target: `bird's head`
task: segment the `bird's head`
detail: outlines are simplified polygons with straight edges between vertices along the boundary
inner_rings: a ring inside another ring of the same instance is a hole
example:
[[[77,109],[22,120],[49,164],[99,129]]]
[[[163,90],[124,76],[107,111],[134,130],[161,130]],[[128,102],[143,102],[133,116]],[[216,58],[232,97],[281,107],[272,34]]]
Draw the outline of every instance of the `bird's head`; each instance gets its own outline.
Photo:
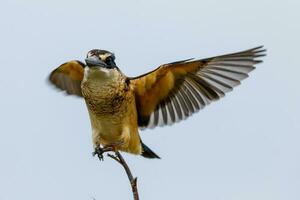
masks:
[[[94,50],[90,50],[87,54],[87,59],[86,57],[85,61],[88,67],[99,67],[108,69],[112,69],[117,68],[116,64],[115,63],[115,58],[114,54],[110,52],[105,50],[93,49]]]

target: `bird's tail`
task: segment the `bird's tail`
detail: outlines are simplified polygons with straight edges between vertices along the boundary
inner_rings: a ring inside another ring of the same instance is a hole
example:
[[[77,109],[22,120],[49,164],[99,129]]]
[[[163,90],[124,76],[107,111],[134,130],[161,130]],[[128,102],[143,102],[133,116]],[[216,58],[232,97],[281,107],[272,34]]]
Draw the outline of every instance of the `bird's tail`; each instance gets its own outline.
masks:
[[[156,158],[160,159],[160,157],[155,153],[147,146],[141,141],[142,149],[143,151],[141,155],[144,157],[152,159],[152,158]]]

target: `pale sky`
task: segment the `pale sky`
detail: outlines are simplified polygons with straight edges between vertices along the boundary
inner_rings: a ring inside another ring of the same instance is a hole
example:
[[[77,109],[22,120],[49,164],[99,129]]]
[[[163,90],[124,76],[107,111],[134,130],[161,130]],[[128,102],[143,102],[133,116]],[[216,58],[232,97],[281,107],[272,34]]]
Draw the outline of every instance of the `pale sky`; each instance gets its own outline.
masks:
[[[132,199],[130,187],[123,169],[114,161],[108,158],[101,163],[92,154],[91,129],[87,111],[83,99],[65,95],[49,86],[46,81],[48,74],[62,63],[73,59],[84,60],[88,50],[95,48],[110,50],[115,53],[117,66],[128,76],[136,76],[153,69],[161,64],[193,57],[201,58],[248,49],[263,44],[268,50],[268,56],[264,58],[264,63],[259,65],[241,85],[223,99],[207,107],[187,120],[170,127],[159,128],[140,132],[144,142],[163,158],[159,160],[150,160],[137,156],[123,154],[137,177],[141,200],[166,199],[217,200],[300,200],[300,127],[299,56],[300,34],[299,15],[300,2],[296,0],[275,1],[269,0],[240,1],[236,0],[220,1],[214,0],[194,1],[190,0],[182,1],[144,1],[138,0],[120,1],[63,1],[13,0],[1,2],[0,15],[0,57],[1,65],[0,88],[1,93],[0,116],[1,125],[0,142],[0,200],[47,200]]]

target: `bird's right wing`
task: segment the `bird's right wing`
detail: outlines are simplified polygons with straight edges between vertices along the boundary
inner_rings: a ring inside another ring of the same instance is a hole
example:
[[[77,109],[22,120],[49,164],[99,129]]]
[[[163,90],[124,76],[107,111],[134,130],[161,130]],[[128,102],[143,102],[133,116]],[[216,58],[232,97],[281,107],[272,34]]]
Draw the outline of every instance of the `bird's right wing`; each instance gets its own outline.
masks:
[[[76,95],[82,97],[81,86],[81,82],[83,78],[84,74],[84,69],[85,65],[82,62],[74,60],[74,61],[67,62],[61,65],[53,71],[52,72],[49,77],[49,81],[53,84],[58,88],[65,91],[68,94]]]

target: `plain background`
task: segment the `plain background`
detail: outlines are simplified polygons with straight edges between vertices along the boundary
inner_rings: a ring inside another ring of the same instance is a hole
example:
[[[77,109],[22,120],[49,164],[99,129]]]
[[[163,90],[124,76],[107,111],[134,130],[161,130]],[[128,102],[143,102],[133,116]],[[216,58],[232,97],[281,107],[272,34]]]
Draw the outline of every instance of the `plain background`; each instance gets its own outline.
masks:
[[[248,200],[300,200],[300,145],[299,104],[300,100],[299,83],[299,53],[300,39],[299,13],[300,3],[296,0],[275,1],[269,0],[240,1],[236,0],[220,1],[213,0],[197,1],[141,1],[137,0],[123,1],[69,1],[7,0],[1,2],[0,15],[0,61],[1,65],[0,88],[1,93],[0,114],[0,200],[46,200],[131,199],[132,196],[127,178],[122,168],[108,157],[101,163],[92,156],[91,129],[86,107],[82,99],[65,95],[49,86],[46,80],[49,73],[63,62],[75,59],[83,60],[88,50],[95,48],[105,49],[115,52],[117,64],[127,76],[135,76],[153,69],[161,64],[193,57],[200,58],[238,51],[262,45],[268,49],[268,55],[246,81],[223,99],[214,103],[187,120],[173,126],[140,132],[144,142],[161,156],[162,160],[148,160],[141,157],[124,154],[138,180],[140,196],[142,200],[163,199]]]

